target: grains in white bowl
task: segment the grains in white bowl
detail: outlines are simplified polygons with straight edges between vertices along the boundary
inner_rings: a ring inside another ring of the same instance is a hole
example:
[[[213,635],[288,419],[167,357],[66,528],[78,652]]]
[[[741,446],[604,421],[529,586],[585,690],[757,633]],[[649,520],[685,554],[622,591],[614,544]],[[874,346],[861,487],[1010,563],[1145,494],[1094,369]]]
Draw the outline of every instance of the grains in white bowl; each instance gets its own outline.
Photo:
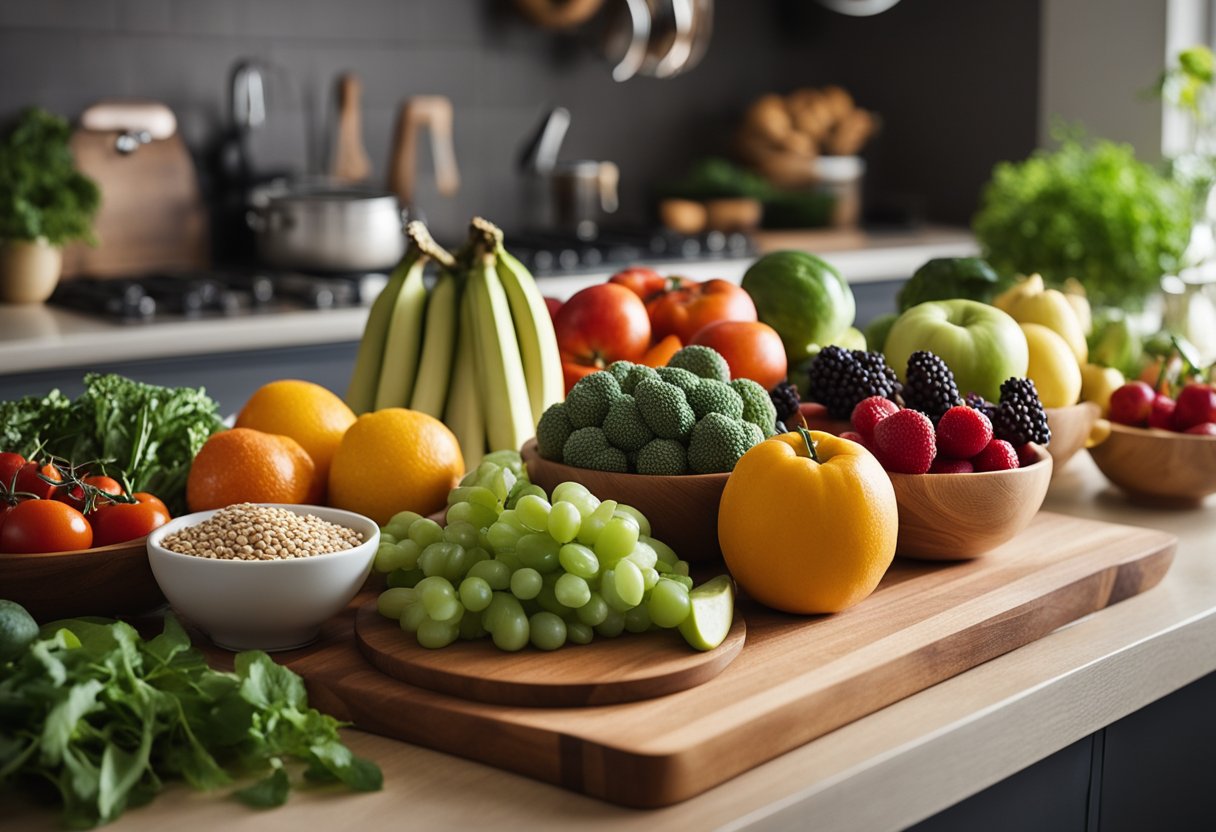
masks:
[[[362,534],[352,529],[329,522],[310,514],[300,514],[281,508],[242,502],[222,509],[204,521],[166,536],[161,543],[164,548],[174,552],[212,559],[251,560],[271,560],[303,558],[351,549],[363,543]]]

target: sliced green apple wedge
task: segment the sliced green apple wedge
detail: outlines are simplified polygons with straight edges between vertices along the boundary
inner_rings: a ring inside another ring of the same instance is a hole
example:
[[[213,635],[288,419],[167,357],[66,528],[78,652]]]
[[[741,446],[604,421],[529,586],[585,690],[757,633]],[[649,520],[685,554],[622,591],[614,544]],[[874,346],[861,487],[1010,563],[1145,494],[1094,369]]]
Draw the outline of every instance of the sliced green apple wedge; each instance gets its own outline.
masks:
[[[690,612],[678,628],[680,633],[693,648],[704,651],[712,650],[722,643],[732,626],[734,609],[734,587],[732,579],[727,575],[720,575],[693,589],[689,594]]]

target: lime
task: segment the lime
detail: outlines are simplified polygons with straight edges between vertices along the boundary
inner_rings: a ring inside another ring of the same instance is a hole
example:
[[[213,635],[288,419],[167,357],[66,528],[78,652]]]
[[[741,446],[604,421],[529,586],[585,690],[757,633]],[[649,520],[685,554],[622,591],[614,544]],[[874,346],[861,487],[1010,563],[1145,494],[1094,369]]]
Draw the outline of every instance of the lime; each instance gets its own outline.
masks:
[[[690,609],[689,614],[679,626],[680,633],[691,646],[699,650],[707,651],[716,648],[724,640],[732,625],[734,608],[734,589],[732,579],[726,575],[720,575],[689,592]]]
[[[39,631],[38,625],[30,614],[18,603],[7,600],[0,600],[0,663],[15,659],[37,638]]]

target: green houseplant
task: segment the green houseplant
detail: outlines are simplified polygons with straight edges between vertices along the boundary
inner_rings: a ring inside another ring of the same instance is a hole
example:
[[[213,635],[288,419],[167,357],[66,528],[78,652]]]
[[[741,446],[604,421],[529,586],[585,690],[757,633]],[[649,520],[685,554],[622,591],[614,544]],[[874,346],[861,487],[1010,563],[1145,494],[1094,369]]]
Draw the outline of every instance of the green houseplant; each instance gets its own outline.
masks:
[[[64,119],[38,108],[28,108],[0,140],[0,302],[42,302],[53,291],[61,269],[61,246],[77,239],[92,240],[92,221],[101,200],[96,183],[76,169],[69,145],[70,127]]]

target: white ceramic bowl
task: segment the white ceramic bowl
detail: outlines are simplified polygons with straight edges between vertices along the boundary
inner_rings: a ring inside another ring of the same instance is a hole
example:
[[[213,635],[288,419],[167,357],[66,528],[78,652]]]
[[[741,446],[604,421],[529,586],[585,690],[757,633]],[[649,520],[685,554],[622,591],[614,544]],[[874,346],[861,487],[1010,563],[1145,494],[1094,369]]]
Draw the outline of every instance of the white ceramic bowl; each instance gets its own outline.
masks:
[[[204,632],[220,647],[235,650],[258,649],[272,651],[296,648],[315,640],[324,621],[340,612],[359,591],[370,572],[379,543],[379,527],[370,519],[352,512],[317,506],[272,504],[298,514],[310,514],[361,533],[365,541],[354,549],[297,559],[257,561],[212,559],[170,551],[160,544],[167,535],[204,521],[217,512],[207,511],[182,516],[153,531],[147,538],[148,559],[155,578],[172,607]]]

